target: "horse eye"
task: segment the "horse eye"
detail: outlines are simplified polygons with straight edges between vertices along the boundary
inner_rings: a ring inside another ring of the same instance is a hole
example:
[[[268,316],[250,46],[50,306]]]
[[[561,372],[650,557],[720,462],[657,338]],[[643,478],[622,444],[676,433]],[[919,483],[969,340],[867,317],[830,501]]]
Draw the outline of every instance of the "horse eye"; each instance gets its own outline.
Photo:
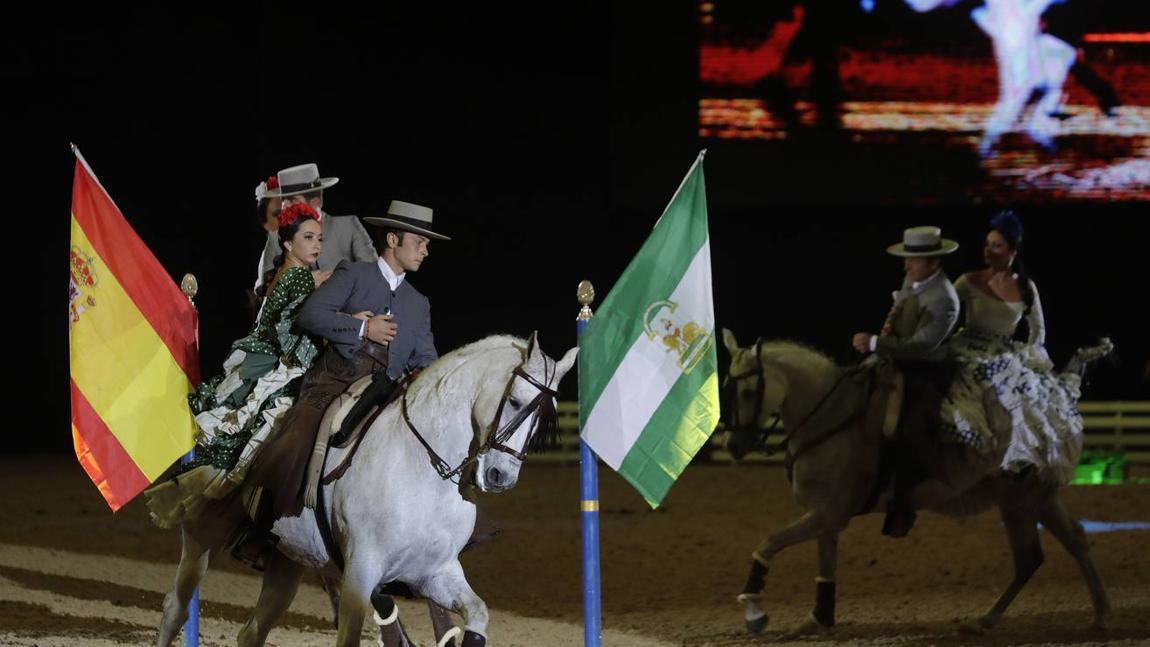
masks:
[[[508,404],[513,408],[518,409],[522,406],[520,401],[517,398],[513,397],[508,400]]]

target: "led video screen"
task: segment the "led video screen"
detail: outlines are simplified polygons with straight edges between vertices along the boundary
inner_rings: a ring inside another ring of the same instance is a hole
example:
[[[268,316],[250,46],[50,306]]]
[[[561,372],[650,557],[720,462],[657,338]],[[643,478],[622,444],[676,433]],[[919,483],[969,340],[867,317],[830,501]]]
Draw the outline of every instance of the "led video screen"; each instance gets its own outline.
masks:
[[[907,177],[888,179],[891,199],[919,203],[935,200],[931,186],[978,199],[1017,203],[1069,201],[1137,201],[1150,199],[1150,23],[1150,5],[1122,0],[980,0],[976,2],[928,0],[770,0],[766,2],[706,0],[698,4],[700,94],[698,131],[704,145],[716,141],[753,159],[786,149],[789,156],[854,156],[863,175],[891,165]]]

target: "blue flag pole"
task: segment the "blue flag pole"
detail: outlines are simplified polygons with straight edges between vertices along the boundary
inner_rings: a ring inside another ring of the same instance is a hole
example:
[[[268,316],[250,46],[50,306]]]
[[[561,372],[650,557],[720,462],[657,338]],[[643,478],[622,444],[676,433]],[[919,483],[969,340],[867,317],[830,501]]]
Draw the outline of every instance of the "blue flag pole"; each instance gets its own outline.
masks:
[[[199,647],[199,590],[198,586],[193,592],[192,596],[189,602],[188,609],[189,614],[184,626],[184,641],[185,647]],[[195,451],[193,447],[182,459],[182,463],[186,464],[195,459]]]
[[[184,626],[184,641],[185,647],[199,647],[200,638],[199,625],[199,587],[194,590],[188,606],[188,618]],[[180,283],[181,290],[188,299],[190,303],[195,309],[194,298],[198,290],[198,284],[193,274],[185,274]],[[195,451],[194,446],[180,461],[186,465],[195,459]],[[196,342],[198,348],[198,331]]]
[[[581,438],[580,451],[581,509],[583,550],[584,643],[585,647],[600,647],[602,638],[600,596],[599,515],[599,503],[597,473],[597,457],[589,446]],[[582,307],[577,318],[577,339],[581,337],[592,316],[590,305],[594,298],[594,289],[589,281],[584,280],[578,285],[577,296]]]

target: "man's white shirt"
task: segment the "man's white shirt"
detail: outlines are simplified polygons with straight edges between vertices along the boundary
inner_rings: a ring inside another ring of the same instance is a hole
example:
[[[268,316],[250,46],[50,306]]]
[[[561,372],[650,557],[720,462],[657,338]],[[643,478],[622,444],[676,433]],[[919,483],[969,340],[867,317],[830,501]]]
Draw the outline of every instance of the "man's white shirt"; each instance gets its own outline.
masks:
[[[941,272],[941,268],[934,272],[931,276],[924,280],[912,282],[910,288],[912,293],[917,292],[919,288],[935,279]],[[878,335],[871,335],[869,342],[870,353],[876,351]],[[900,291],[895,291],[892,295],[896,301]]]
[[[381,255],[377,261],[378,266],[382,275],[389,285],[392,292],[394,292],[404,280],[406,273],[396,274],[383,258]],[[361,325],[359,336],[362,341],[366,326],[366,320]]]

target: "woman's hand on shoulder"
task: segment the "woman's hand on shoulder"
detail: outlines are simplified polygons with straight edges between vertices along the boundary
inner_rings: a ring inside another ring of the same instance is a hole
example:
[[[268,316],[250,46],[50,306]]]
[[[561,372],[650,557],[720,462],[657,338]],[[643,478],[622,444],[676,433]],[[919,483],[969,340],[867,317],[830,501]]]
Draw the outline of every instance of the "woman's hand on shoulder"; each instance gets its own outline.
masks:
[[[312,276],[315,282],[315,287],[318,288],[332,275],[332,270],[312,270]]]

